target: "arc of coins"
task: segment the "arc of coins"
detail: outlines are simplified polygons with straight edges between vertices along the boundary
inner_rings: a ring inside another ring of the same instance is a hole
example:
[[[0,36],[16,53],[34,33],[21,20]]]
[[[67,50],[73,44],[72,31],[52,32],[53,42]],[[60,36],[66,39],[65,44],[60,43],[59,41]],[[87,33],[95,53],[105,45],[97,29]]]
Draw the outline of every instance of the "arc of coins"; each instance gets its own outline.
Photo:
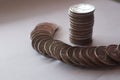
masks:
[[[54,38],[54,34],[58,28],[56,24],[45,22],[46,23],[41,23],[35,27],[35,28],[31,33],[32,46],[37,52],[46,57],[53,58],[57,60],[59,60],[67,64],[68,64],[81,67],[110,67],[119,65],[120,61],[120,45],[112,44],[113,45],[103,46],[93,46],[89,47],[91,46],[86,47],[78,46],[72,46],[63,42],[59,40],[55,40]]]

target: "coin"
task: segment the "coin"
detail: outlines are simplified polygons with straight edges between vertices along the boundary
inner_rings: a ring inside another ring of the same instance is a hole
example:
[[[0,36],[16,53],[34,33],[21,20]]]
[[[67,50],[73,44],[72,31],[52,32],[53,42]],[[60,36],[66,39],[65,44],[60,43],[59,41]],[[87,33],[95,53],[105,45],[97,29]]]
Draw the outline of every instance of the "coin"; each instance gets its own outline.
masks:
[[[49,51],[51,56],[53,57],[53,55],[54,45],[59,41],[57,40],[53,40],[50,46],[49,47]]]
[[[77,47],[79,48],[75,48],[73,51],[73,57],[81,66],[82,67],[88,67],[88,65],[79,55],[79,54],[83,48],[84,47]]]
[[[118,46],[118,50],[120,51],[120,43]]]
[[[90,67],[95,67],[95,65],[91,60],[90,62],[89,58],[87,58],[88,49],[92,48],[90,47],[84,47],[81,51],[79,55],[81,56],[82,60],[84,60],[89,66]]]
[[[59,28],[58,27],[56,24],[52,23],[45,22],[43,23],[38,24],[34,30],[43,30],[50,33],[52,35],[54,35],[55,31]]]
[[[59,59],[65,63],[70,64],[72,64],[69,60],[66,55],[67,50],[71,47],[67,46],[63,46],[65,47],[61,48],[60,53],[60,58],[62,59]]]
[[[120,62],[120,60],[119,51],[117,49],[118,45],[112,44],[114,45],[109,45],[106,50],[109,57],[116,61],[116,62]]]
[[[50,53],[53,58],[56,58],[54,56],[54,52],[53,52],[56,45],[60,43],[62,43],[58,40],[54,40],[51,44],[49,48]]]
[[[71,48],[67,49],[66,55],[69,60],[73,65],[80,66],[79,62],[73,58],[73,52],[75,48],[79,48],[77,47],[69,47]]]
[[[70,38],[70,41],[75,44],[80,45],[88,45],[89,44],[90,45],[92,40],[93,39],[89,38],[85,40],[84,39],[82,40],[77,40],[73,38]]]
[[[90,61],[96,65],[96,67],[99,66],[103,66],[104,64],[99,61],[96,57],[95,55],[95,51],[97,47],[91,47],[86,50],[86,55],[87,57],[86,58],[90,60]]]
[[[61,60],[60,51],[61,53],[62,48],[66,47],[67,46],[72,47],[70,45],[63,43],[59,44],[58,43],[55,47],[53,52],[56,59]]]
[[[39,52],[40,53],[45,56],[48,56],[44,48],[44,45],[46,41],[51,39],[51,37],[46,37],[48,38],[44,38],[40,41],[39,42],[37,46],[37,48]]]
[[[104,46],[100,46],[96,48],[95,55],[96,57],[99,61],[107,66],[112,66],[116,65],[116,62],[111,59],[107,54],[106,51],[106,47]]]
[[[50,33],[43,31],[37,31],[32,34],[31,32],[31,37],[30,35],[31,41],[34,37],[38,36],[45,35],[51,36]]]
[[[50,58],[51,56],[49,50],[49,48],[51,44],[53,41],[53,39],[49,39],[51,40],[47,40],[44,45],[44,51],[45,49],[47,56],[48,54]]]
[[[81,13],[81,14],[93,12],[95,9],[96,8],[92,5],[88,4],[77,4],[79,5],[74,5],[69,8],[69,11],[76,13],[75,14],[79,13],[77,14]]]
[[[63,42],[59,40],[56,40],[58,41],[54,44],[54,48],[53,51],[52,56],[57,59],[57,54],[58,56],[60,51],[58,47],[61,45],[64,45],[62,46],[66,45],[68,45]],[[58,49],[57,50],[57,48],[58,48]]]
[[[117,49],[119,53],[118,54],[120,58],[120,43],[117,48]]]
[[[37,36],[32,39],[32,46],[35,50],[36,48],[36,43],[37,45],[39,41],[45,38],[49,37],[51,36],[43,35],[41,36]]]

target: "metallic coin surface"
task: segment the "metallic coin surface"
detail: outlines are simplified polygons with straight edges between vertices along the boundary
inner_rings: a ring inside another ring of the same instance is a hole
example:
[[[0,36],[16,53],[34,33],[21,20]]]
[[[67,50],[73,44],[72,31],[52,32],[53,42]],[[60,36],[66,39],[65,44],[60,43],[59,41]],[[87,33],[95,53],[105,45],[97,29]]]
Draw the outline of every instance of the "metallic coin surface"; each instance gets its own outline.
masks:
[[[50,53],[53,58],[55,58],[54,55],[54,49],[57,44],[62,43],[58,40],[54,40],[51,44],[49,48]]]
[[[96,57],[95,55],[95,51],[97,47],[91,47],[86,50],[86,55],[89,60],[97,66],[103,66],[104,64],[99,61]]]
[[[45,49],[47,56],[48,54],[50,58],[51,56],[49,50],[49,48],[51,44],[53,41],[53,39],[49,39],[51,40],[47,40],[44,45],[44,51]]]
[[[61,58],[60,54],[62,49],[67,46],[68,47],[72,47],[70,45],[63,43],[59,43],[61,44],[57,44],[55,47],[53,52],[56,59],[61,60]]]
[[[88,67],[88,64],[81,58],[79,54],[80,54],[80,53],[83,48],[81,47],[77,47],[79,48],[75,48],[73,51],[73,57],[81,66],[82,67]]]
[[[52,35],[54,35],[54,34],[58,27],[56,24],[52,23],[45,22],[43,23],[38,24],[34,30],[42,30],[48,32]]]
[[[45,38],[40,41],[37,46],[37,48],[39,52],[40,53],[45,56],[48,56],[44,48],[44,46],[45,42],[51,39],[50,36],[49,38]]]
[[[81,50],[81,54],[80,54],[82,59],[91,67],[95,67],[96,65],[90,60],[88,59],[90,58],[87,58],[88,49],[91,49],[91,47],[85,47]]]
[[[107,55],[106,48],[105,46],[100,46],[96,48],[95,55],[99,61],[106,65],[107,66],[112,66],[116,65],[116,62],[114,61]]]
[[[47,38],[51,36],[43,35],[41,36],[37,36],[32,39],[32,45],[35,50],[36,48],[36,44],[38,44],[38,42],[45,38]]]
[[[64,46],[60,51],[60,57],[62,62],[63,60],[63,62],[68,64],[72,64],[69,60],[66,55],[68,49],[72,47],[66,46]]]
[[[120,60],[119,51],[117,49],[118,45],[112,44],[114,45],[109,45],[106,50],[109,57],[110,57],[114,60],[118,62],[120,62]]]
[[[79,48],[77,47],[71,47],[67,50],[66,55],[69,60],[73,65],[80,66],[79,62],[76,60],[75,60],[73,56],[74,52],[73,52],[75,48]]]
[[[87,13],[92,12],[96,9],[95,8],[93,5],[87,4],[77,4],[79,5],[75,5],[69,8],[70,11],[76,13]]]
[[[31,38],[32,39],[37,36],[46,35],[51,36],[50,33],[43,31],[37,31],[39,30],[33,32],[35,33],[31,33],[30,39]]]
[[[55,43],[52,55],[53,55],[53,57],[57,59],[57,54],[58,56],[60,51],[58,47],[60,47],[60,45],[64,45],[62,46],[66,45],[68,45],[63,42],[59,40],[58,39],[57,43]]]

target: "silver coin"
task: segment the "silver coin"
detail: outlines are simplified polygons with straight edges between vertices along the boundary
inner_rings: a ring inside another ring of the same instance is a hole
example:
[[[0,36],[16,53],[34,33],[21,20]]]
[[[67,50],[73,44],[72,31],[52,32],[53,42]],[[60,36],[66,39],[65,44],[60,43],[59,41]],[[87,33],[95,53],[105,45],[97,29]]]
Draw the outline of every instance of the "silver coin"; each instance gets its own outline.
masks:
[[[95,55],[96,57],[99,61],[107,66],[112,66],[117,65],[115,61],[114,61],[107,55],[106,51],[106,47],[104,46],[100,46],[96,48]]]
[[[44,48],[44,46],[45,42],[51,39],[51,37],[46,37],[48,38],[43,38],[42,40],[38,42],[37,48],[39,52],[40,53],[45,56],[48,56]]]
[[[97,66],[95,67],[99,66],[103,66],[105,64],[102,64],[97,58],[96,60],[95,51],[97,47],[91,47],[87,49],[86,52],[86,56],[88,57],[85,57],[89,59],[87,60],[89,60]]]
[[[51,40],[46,41],[44,45],[44,51],[45,49],[47,56],[48,54],[50,58],[51,56],[49,50],[49,48],[50,46],[53,41],[53,39],[49,39]]]
[[[69,8],[69,12],[70,11],[74,13],[79,13],[77,14],[81,13],[81,14],[93,12],[95,9],[96,8],[92,5],[88,4],[77,4],[79,5],[74,5]]]
[[[59,59],[65,63],[70,64],[72,64],[69,60],[66,55],[67,50],[72,47],[67,46],[64,46],[60,51],[60,55],[61,59]]]
[[[80,63],[76,60],[75,60],[73,56],[73,52],[75,48],[79,48],[77,47],[69,47],[71,48],[67,49],[66,55],[70,62],[75,65],[78,66],[80,66]]]
[[[83,48],[84,47],[77,47],[79,48],[75,48],[73,51],[73,58],[83,67],[88,67],[88,64],[82,59],[80,55],[79,55]]]
[[[114,60],[120,63],[120,59],[119,52],[117,49],[118,45],[113,44],[108,46],[107,47],[106,51],[108,55],[108,56],[112,58]]]
[[[63,42],[58,40],[58,41],[54,46],[53,53],[53,57],[57,59],[57,57],[60,53],[58,52],[60,52],[60,48],[58,47],[66,45],[68,45]]]

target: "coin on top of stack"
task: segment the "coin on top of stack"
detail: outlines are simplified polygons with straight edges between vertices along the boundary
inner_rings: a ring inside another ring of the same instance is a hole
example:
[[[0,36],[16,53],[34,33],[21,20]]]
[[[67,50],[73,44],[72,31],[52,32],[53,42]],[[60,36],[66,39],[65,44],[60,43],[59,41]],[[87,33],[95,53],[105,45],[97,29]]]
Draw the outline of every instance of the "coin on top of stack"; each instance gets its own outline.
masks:
[[[87,4],[77,4],[79,5],[74,5],[69,8],[69,13],[68,13],[70,17],[70,41],[75,44],[82,45],[87,45],[91,43],[92,41],[93,26],[94,24],[94,15],[95,7],[93,5]]]

